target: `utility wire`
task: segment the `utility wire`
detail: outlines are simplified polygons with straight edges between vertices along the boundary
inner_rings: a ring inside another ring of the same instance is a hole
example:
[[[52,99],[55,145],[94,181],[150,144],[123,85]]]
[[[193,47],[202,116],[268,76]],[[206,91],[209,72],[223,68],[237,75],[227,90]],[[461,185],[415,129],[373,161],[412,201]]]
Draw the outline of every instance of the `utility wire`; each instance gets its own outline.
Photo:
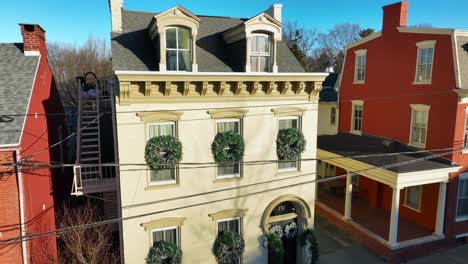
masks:
[[[111,224],[142,217],[189,208],[199,206],[240,198],[272,191],[306,184],[326,182],[352,176],[358,175],[363,172],[381,169],[385,169],[407,165],[438,157],[452,153],[459,150],[453,150],[453,151],[432,155],[427,157],[419,158],[414,160],[396,163],[378,167],[369,168],[323,179],[317,179],[278,187],[246,194],[200,203],[163,210],[126,217],[122,217],[113,219],[106,220],[78,226],[74,226],[37,233],[0,240],[0,243],[16,243],[17,241],[30,240],[57,234],[94,227],[100,225]],[[311,175],[317,173],[310,173],[302,175]],[[174,200],[178,200],[178,197],[170,199]],[[153,202],[158,204],[158,201]],[[166,198],[165,202],[167,202]]]

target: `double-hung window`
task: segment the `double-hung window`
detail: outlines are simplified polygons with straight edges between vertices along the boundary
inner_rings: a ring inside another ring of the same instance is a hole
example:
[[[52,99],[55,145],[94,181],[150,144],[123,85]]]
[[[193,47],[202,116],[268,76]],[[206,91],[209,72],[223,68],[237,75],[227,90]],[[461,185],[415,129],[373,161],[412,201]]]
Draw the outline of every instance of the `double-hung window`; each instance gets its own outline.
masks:
[[[355,83],[364,83],[365,79],[366,67],[366,50],[358,50],[356,51],[355,52]]]
[[[251,72],[267,72],[271,71],[271,37],[266,34],[253,34],[251,41],[250,50]]]
[[[415,82],[418,83],[430,83],[432,78],[432,74],[433,64],[434,55],[435,41],[425,41],[417,43],[418,50],[417,59],[416,75]]]
[[[151,243],[152,245],[157,242],[161,241],[170,242],[175,244],[179,247],[179,240],[178,235],[179,237],[178,231],[179,231],[178,227],[169,227],[165,228],[155,229],[151,231],[152,235],[151,236]]]
[[[293,128],[301,130],[300,117],[296,116],[290,116],[288,117],[280,117],[279,120],[279,130],[284,129]],[[293,171],[297,171],[299,166],[298,167],[299,163],[297,159],[296,161],[290,161],[278,162],[278,171],[282,172]]]
[[[218,220],[216,223],[216,234],[218,235],[223,232],[227,232],[227,231],[239,234],[241,236],[242,236],[241,225],[241,220],[240,216],[235,218],[231,218]],[[241,263],[241,258],[239,258],[236,263],[237,264]]]
[[[411,123],[410,142],[413,145],[420,147],[425,147],[427,137],[428,117],[428,113],[431,106],[423,105],[411,105],[412,111]]]
[[[165,35],[166,39],[166,58],[167,70],[172,71],[191,71],[191,48],[192,42],[190,29],[182,27],[167,27]]]
[[[216,120],[216,127],[217,133],[220,133],[229,131],[233,131],[239,134],[241,134],[241,120],[239,119],[218,119],[220,120]],[[218,166],[217,169],[217,178],[229,178],[240,177],[240,164],[241,163],[238,162],[224,166]]]
[[[351,128],[351,132],[356,134],[360,134],[362,133],[363,113],[363,101],[359,100],[354,100],[352,103],[352,113]]]
[[[149,172],[149,181],[150,185],[160,185],[176,183],[177,178],[176,171],[176,167],[167,169],[151,170]],[[154,137],[163,136],[165,135],[176,136],[176,122],[160,122],[158,123],[153,123],[148,125],[148,140]]]
[[[468,220],[468,173],[465,173],[460,175],[459,176],[458,196],[457,199],[457,220]]]
[[[422,186],[420,185],[418,186],[414,186],[405,188],[405,206],[415,210],[420,211],[422,190]]]

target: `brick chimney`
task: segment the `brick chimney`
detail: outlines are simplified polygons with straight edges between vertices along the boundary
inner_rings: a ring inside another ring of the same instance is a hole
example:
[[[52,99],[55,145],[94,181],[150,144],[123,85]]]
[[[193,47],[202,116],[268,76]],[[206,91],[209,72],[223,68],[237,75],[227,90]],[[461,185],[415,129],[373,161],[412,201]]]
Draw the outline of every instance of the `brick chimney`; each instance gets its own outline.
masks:
[[[38,56],[41,54],[46,52],[45,35],[45,31],[40,25],[34,24],[18,24],[20,25],[24,48],[24,54],[27,56]]]
[[[383,7],[383,23],[382,32],[396,30],[397,27],[406,27],[407,25],[407,14],[408,10],[409,2],[400,2],[389,5]]]

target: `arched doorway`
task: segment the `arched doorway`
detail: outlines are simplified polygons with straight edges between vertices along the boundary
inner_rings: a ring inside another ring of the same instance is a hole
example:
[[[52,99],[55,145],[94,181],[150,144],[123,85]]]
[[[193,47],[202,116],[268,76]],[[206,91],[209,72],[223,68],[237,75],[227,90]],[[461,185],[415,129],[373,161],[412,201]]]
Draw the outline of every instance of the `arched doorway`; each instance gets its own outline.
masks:
[[[310,208],[304,200],[294,195],[286,195],[278,198],[271,202],[265,210],[262,219],[262,229],[265,234],[273,232],[280,234],[283,245],[285,251],[284,264],[299,263],[303,263],[303,252],[299,238],[303,232],[308,226],[308,219],[311,218],[311,213]]]

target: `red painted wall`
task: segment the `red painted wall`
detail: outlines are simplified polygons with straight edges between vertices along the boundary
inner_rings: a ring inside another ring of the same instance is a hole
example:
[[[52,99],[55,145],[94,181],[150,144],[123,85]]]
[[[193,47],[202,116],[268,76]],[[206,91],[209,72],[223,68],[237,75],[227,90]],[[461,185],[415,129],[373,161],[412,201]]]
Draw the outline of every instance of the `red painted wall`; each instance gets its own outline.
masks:
[[[20,231],[17,227],[20,222],[19,199],[18,194],[18,185],[16,173],[12,168],[6,167],[0,167],[0,230],[1,234],[0,239],[4,240],[5,239],[15,238],[21,235]],[[22,258],[21,243],[16,243],[14,244],[0,247],[0,263],[12,263],[10,264],[22,263]],[[0,154],[0,163],[14,163],[15,151],[2,151]]]
[[[23,159],[47,148],[58,141],[58,133],[63,133],[63,131],[59,131],[61,124],[64,129],[62,121],[64,116],[45,116],[46,113],[63,113],[61,103],[55,88],[52,74],[47,59],[47,51],[45,45],[41,45],[40,48],[41,55],[29,107],[25,125],[21,141],[21,151],[20,158]],[[52,173],[50,169],[34,169],[28,168],[23,171],[25,210],[27,227],[28,233],[36,233],[55,230],[54,200],[52,185]],[[44,238],[28,241],[28,250],[30,263],[46,263],[48,258],[57,259],[56,244],[56,240],[54,236],[50,236]],[[52,160],[56,161],[60,159],[57,155],[59,146],[50,150],[44,151],[29,158],[27,160],[34,163],[43,164],[50,164]]]
[[[382,36],[347,50],[339,94],[340,115],[339,132],[350,132],[352,100],[364,100],[362,133],[366,134],[395,139],[405,143],[409,143],[411,116],[411,109],[410,104],[421,104],[430,105],[426,149],[431,149],[459,147],[463,139],[463,134],[465,123],[465,105],[459,105],[457,95],[453,91],[456,87],[454,64],[452,49],[451,35],[399,33],[395,27],[386,25],[383,30]],[[416,43],[428,40],[436,40],[434,55],[432,84],[426,85],[414,85],[417,56],[417,48]],[[438,192],[437,185],[428,185],[423,188],[422,213],[407,210],[401,206],[400,215],[429,227],[433,228]],[[451,238],[458,234],[468,233],[468,221],[455,223],[455,219],[458,188],[457,174],[453,174],[448,185],[447,195],[445,233]],[[354,84],[355,50],[366,49],[367,53],[365,84]],[[391,199],[391,193],[386,186],[379,186],[377,190],[378,201],[370,204],[385,206]],[[461,172],[468,170],[468,155],[459,153],[446,156],[464,167]],[[374,201],[376,187],[361,179],[362,188],[367,185],[369,201]],[[397,21],[389,19],[390,23]]]

